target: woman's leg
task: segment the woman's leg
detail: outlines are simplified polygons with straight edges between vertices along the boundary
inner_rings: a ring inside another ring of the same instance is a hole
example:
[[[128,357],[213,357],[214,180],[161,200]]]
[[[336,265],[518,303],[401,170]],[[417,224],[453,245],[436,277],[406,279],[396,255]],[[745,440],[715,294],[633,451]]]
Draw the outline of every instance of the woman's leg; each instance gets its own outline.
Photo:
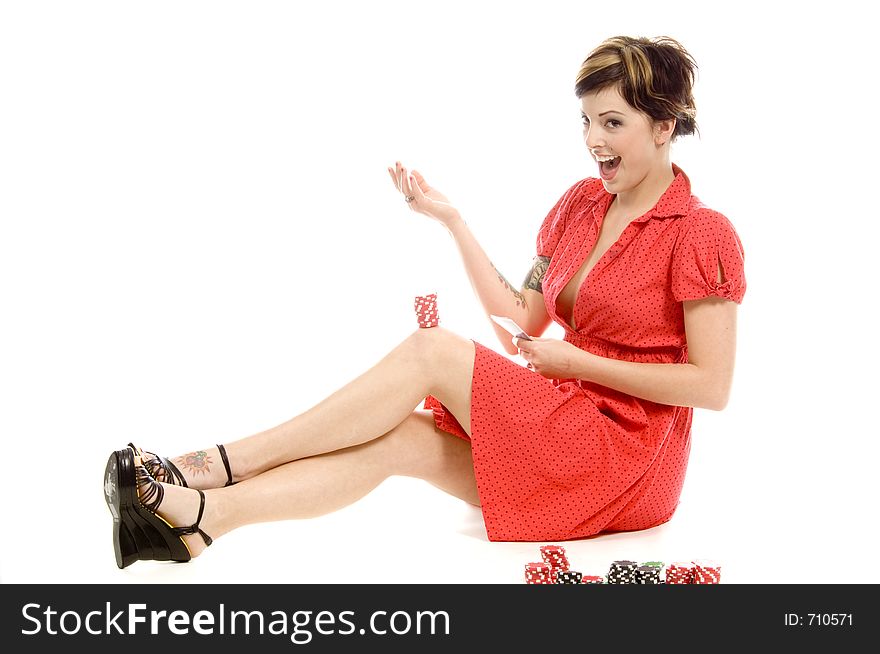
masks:
[[[370,492],[389,476],[400,475],[424,479],[441,489],[472,504],[479,505],[470,446],[466,441],[436,428],[431,412],[416,410],[388,433],[364,443],[286,463],[234,486],[206,491],[205,511],[200,527],[214,539],[243,525],[261,522],[314,517],[332,512],[351,504]],[[179,486],[164,485],[165,495],[158,513],[173,525],[190,525],[197,514],[199,499],[196,491]],[[184,536],[193,556],[197,556],[206,546],[199,535]]]
[[[307,411],[277,426],[225,445],[234,480],[244,480],[288,462],[365,443],[388,432],[401,423],[428,394],[432,394],[447,406],[466,431],[470,434],[470,404],[474,349],[472,341],[440,326],[415,331],[370,369]],[[208,459],[192,453],[172,459],[182,471],[190,486],[204,489],[222,487],[228,478],[216,448],[206,448]]]

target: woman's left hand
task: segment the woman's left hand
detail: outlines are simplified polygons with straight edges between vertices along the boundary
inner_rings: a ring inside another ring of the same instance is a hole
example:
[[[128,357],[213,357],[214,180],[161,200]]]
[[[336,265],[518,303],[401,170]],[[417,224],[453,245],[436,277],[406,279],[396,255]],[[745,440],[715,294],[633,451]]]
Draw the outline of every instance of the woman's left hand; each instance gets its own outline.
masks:
[[[552,379],[563,379],[576,378],[577,361],[585,352],[571,343],[558,339],[540,338],[534,337],[530,340],[515,337],[511,340],[519,350],[519,354],[528,362],[528,367],[543,376]]]

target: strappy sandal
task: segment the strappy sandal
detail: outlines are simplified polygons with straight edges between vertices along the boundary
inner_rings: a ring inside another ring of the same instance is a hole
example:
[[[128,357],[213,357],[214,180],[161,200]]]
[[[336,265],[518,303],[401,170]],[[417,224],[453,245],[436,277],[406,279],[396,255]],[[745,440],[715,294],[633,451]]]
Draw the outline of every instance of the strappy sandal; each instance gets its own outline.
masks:
[[[168,459],[157,454],[143,450],[132,443],[127,444],[137,454],[141,456],[142,464],[150,475],[157,481],[174,485],[189,487],[180,470]],[[232,478],[231,469],[225,447],[221,444],[216,444],[227,474],[226,487],[236,484]]]
[[[183,562],[190,561],[192,556],[182,536],[198,533],[209,547],[214,540],[199,527],[204,512],[205,496],[201,490],[196,489],[200,497],[200,505],[197,520],[190,527],[174,527],[156,513],[164,495],[164,488],[150,476],[144,465],[136,465],[133,450],[129,448],[113,452],[106,465],[104,488],[105,499],[113,518],[113,542],[117,565],[121,570],[138,560],[174,561]],[[139,494],[139,484],[142,489]]]
[[[157,454],[143,450],[130,442],[128,445],[133,451],[141,457],[142,464],[148,472],[156,481],[176,485],[189,487],[182,473],[169,459],[162,457]]]

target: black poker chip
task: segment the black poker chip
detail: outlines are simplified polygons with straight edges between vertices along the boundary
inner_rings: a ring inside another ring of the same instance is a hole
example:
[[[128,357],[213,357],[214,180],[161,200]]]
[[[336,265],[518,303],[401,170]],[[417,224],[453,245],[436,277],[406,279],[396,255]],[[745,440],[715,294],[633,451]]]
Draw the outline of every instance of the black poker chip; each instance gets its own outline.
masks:
[[[635,583],[640,584],[660,584],[660,574],[661,568],[653,565],[642,565],[637,568],[635,572]]]
[[[561,570],[556,572],[556,583],[561,584],[581,584],[583,576],[582,572],[570,570]]]
[[[637,562],[629,560],[621,560],[612,562],[607,577],[607,583],[612,584],[636,584],[636,571],[640,565]]]

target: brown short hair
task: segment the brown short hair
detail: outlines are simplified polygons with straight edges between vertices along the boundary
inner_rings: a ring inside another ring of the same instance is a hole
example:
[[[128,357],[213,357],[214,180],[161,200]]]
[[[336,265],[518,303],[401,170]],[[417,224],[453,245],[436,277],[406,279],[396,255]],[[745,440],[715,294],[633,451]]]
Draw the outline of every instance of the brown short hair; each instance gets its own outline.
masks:
[[[575,87],[575,95],[579,98],[589,92],[599,91],[616,85],[621,95],[631,106],[656,120],[676,119],[673,140],[679,136],[692,134],[699,131],[695,120],[696,108],[692,93],[697,65],[689,53],[674,39],[665,36],[654,38],[617,36],[605,40],[591,52],[578,71]]]

